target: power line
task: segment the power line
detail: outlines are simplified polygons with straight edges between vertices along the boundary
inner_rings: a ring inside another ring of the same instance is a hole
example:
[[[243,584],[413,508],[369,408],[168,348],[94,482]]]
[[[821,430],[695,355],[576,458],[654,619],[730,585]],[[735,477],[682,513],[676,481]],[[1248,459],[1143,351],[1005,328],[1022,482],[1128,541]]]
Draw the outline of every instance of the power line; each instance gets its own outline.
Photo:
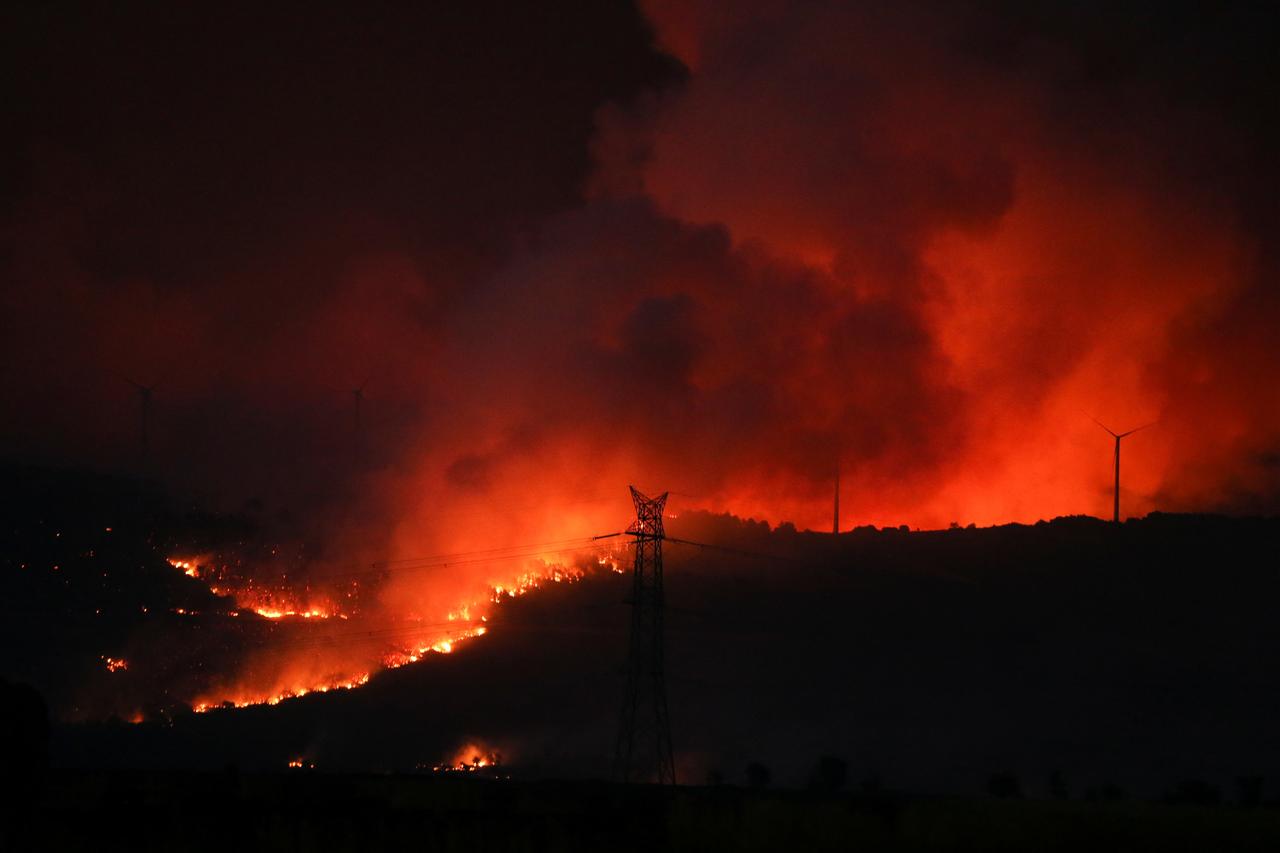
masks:
[[[569,554],[606,553],[617,546],[587,545],[575,547],[562,547],[561,543],[550,543],[532,550],[530,546],[524,546],[528,550],[516,553],[496,553],[471,559],[442,559],[432,562],[425,558],[418,558],[416,562],[407,561],[394,567],[384,563],[375,563],[373,568],[358,571],[325,573],[308,575],[308,579],[338,579],[373,576],[384,576],[389,577],[399,574],[417,572],[457,566],[483,564],[543,556],[554,545],[556,553]]]
[[[538,543],[530,543],[470,551],[446,553],[376,562],[372,565],[377,567],[454,557],[470,556],[533,548],[541,549],[580,542],[589,542],[603,537],[588,536],[569,539]]]

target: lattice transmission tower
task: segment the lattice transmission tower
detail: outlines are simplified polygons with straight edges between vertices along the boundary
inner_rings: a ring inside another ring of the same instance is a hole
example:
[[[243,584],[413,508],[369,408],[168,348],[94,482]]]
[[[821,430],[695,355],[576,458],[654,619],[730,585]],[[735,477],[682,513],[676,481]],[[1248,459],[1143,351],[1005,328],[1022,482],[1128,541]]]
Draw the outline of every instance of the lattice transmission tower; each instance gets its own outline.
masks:
[[[650,499],[632,486],[630,490],[637,517],[626,532],[634,537],[635,555],[631,601],[631,625],[625,687],[615,751],[615,775],[623,782],[652,782],[675,785],[675,776],[665,684],[664,649],[664,608],[662,543],[664,539],[663,512],[668,493]]]

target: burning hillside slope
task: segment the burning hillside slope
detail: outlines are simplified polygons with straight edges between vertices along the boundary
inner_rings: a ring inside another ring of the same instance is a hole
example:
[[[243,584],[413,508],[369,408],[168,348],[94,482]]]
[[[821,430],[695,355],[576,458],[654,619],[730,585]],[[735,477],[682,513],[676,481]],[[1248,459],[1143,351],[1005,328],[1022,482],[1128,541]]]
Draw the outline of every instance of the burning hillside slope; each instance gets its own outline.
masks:
[[[777,785],[803,785],[819,755],[843,756],[854,782],[877,775],[887,784],[929,790],[979,791],[996,771],[1018,775],[1029,794],[1040,794],[1054,769],[1075,795],[1106,784],[1155,795],[1189,777],[1229,786],[1236,776],[1280,773],[1280,752],[1270,747],[1271,661],[1280,644],[1266,607],[1280,593],[1274,573],[1248,556],[1280,540],[1276,521],[1157,516],[1117,527],[1092,519],[1064,519],[1042,525],[928,532],[862,530],[835,538],[681,512],[680,535],[738,548],[739,554],[671,544],[666,553],[668,691],[679,781],[699,784],[713,771],[732,783],[752,761],[771,768]],[[323,769],[408,770],[446,765],[470,742],[502,755],[504,772],[517,777],[608,776],[627,643],[625,575],[601,572],[515,599],[491,611],[485,638],[412,666],[376,673],[363,688],[226,713],[176,715],[170,725],[64,729],[64,762],[90,753],[104,762],[169,761],[189,766],[282,768],[299,757]]]

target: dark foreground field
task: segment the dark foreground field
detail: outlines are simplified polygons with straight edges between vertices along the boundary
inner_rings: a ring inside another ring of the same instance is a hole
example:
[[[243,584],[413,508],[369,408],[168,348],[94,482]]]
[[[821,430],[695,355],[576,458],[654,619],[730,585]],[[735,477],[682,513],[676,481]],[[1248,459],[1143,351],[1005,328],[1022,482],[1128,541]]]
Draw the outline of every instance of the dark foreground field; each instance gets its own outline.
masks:
[[[37,803],[8,824],[8,850],[239,851],[350,851],[404,849],[430,851],[785,850],[877,850],[900,851],[985,850],[1068,851],[1153,850],[1274,850],[1280,847],[1280,808],[978,798],[910,798],[881,793],[829,795],[722,787],[634,787],[585,782],[520,782],[425,776],[323,774],[304,772],[266,774],[126,773],[55,773]]]

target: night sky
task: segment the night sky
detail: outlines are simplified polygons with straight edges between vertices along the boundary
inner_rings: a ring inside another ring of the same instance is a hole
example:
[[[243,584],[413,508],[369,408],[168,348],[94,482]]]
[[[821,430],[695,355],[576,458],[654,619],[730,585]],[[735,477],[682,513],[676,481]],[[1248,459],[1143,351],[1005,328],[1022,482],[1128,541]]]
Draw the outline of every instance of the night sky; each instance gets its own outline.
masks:
[[[620,531],[631,518],[626,484],[673,493],[673,513],[700,510],[830,532],[834,473],[841,472],[841,526],[986,526],[1112,512],[1112,442],[1093,419],[1118,432],[1152,424],[1125,441],[1121,514],[1280,512],[1279,289],[1275,8],[1268,4],[1093,3],[549,2],[531,4],[289,5],[11,4],[0,13],[0,86],[7,118],[0,161],[0,449],[5,462],[141,477],[212,512],[247,514],[283,548],[306,548],[292,578],[350,580],[352,569]],[[381,577],[363,600],[362,627],[439,616],[512,575],[477,560],[445,572]],[[261,695],[337,673],[258,671]],[[160,557],[221,561],[227,548],[194,545]],[[143,453],[136,383],[153,387]]]
[[[321,492],[396,505],[406,521],[425,508],[404,506],[404,490],[437,502],[460,493],[579,492],[636,481],[683,490],[717,510],[825,528],[833,466],[842,460],[849,521],[933,526],[1106,512],[1111,447],[1091,416],[1119,431],[1158,419],[1161,427],[1133,440],[1126,485],[1132,510],[1275,509],[1280,420],[1267,369],[1275,360],[1276,107],[1268,85],[1274,12],[1255,3],[1203,9],[1162,4],[904,6],[894,12],[839,4],[580,4],[419,9],[24,7],[6,10],[3,396],[11,402],[2,435],[11,456],[125,469],[138,460],[135,382],[155,384],[151,460],[156,472],[231,504],[252,498],[293,504]],[[352,390],[366,382],[366,467],[352,465]]]

